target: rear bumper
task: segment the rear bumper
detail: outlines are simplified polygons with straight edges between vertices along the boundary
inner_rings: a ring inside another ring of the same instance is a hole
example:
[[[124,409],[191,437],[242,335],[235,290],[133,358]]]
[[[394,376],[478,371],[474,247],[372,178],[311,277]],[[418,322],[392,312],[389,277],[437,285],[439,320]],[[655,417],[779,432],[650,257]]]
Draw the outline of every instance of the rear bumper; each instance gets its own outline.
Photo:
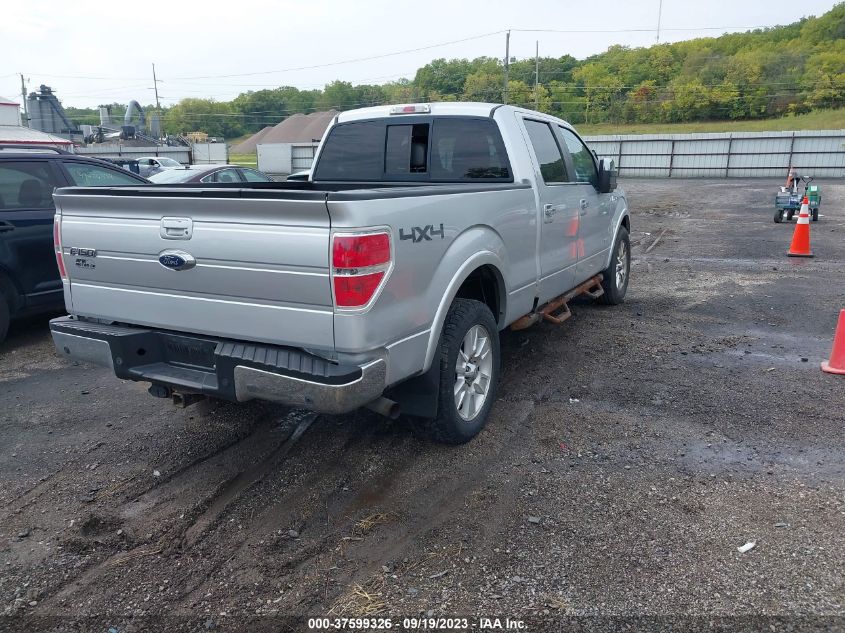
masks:
[[[210,338],[145,328],[102,324],[63,317],[49,322],[56,349],[65,357],[109,367],[119,378],[140,381],[146,381],[182,392],[203,394],[232,401],[266,400],[331,414],[347,413],[377,399],[385,389],[386,367],[384,360],[378,359],[362,365],[339,365],[298,349]]]

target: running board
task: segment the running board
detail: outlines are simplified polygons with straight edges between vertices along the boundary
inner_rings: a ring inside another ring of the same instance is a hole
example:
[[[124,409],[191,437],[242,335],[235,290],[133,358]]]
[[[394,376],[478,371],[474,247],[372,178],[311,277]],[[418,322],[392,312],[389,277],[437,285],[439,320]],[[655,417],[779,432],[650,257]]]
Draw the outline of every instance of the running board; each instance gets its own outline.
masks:
[[[568,303],[573,298],[580,295],[586,295],[594,299],[601,297],[605,293],[601,283],[603,278],[602,274],[598,274],[575,288],[549,302],[537,311],[521,317],[510,326],[512,330],[520,330],[528,328],[542,320],[558,325],[562,323],[572,316]]]

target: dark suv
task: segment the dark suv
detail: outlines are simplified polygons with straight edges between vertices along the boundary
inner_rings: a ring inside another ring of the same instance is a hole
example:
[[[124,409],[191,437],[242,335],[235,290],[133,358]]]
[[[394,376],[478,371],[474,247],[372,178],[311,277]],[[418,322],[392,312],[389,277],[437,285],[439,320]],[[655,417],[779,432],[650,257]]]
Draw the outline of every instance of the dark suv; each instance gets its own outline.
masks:
[[[75,155],[62,150],[35,146],[13,145],[0,145],[0,343],[5,337],[11,320],[37,313],[63,309],[64,305],[62,283],[58,272],[52,237],[54,210],[52,195],[54,188],[68,186],[100,186],[135,185],[149,182],[130,172],[100,160]]]

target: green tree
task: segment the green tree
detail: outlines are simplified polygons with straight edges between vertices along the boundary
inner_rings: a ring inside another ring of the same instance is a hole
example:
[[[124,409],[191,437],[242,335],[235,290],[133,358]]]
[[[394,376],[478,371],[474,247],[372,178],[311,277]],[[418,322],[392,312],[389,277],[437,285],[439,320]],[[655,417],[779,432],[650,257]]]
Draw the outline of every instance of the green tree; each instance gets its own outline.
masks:
[[[164,117],[163,125],[166,132],[170,134],[182,134],[194,131],[202,131],[212,136],[225,137],[237,137],[244,133],[244,127],[241,122],[243,115],[235,110],[231,103],[217,102],[211,99],[186,98],[168,110]]]

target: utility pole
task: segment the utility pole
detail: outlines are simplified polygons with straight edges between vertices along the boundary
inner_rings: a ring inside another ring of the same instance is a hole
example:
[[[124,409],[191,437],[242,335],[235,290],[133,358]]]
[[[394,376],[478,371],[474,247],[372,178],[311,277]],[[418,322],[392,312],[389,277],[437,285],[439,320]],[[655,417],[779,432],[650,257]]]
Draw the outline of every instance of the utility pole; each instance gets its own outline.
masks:
[[[21,80],[21,93],[23,102],[24,114],[24,120],[23,124],[25,127],[29,127],[29,120],[27,100],[25,81],[24,76],[21,72],[20,76]]]
[[[539,42],[537,39],[536,43],[535,54],[535,85],[534,89],[535,95],[535,110],[539,110]]]
[[[662,12],[662,8],[663,0],[659,0],[659,4],[658,19],[657,24],[656,43],[659,43]]]
[[[156,103],[156,108],[158,119],[158,134],[159,138],[161,137],[162,125],[161,111],[160,107],[159,98],[157,87],[158,80],[156,78],[155,68],[155,64],[152,62],[152,71],[154,83],[154,88]]]
[[[509,51],[510,29],[506,33],[506,46],[504,64],[504,76],[502,100],[504,104],[508,104],[508,92],[509,70],[509,64],[510,58]]]

